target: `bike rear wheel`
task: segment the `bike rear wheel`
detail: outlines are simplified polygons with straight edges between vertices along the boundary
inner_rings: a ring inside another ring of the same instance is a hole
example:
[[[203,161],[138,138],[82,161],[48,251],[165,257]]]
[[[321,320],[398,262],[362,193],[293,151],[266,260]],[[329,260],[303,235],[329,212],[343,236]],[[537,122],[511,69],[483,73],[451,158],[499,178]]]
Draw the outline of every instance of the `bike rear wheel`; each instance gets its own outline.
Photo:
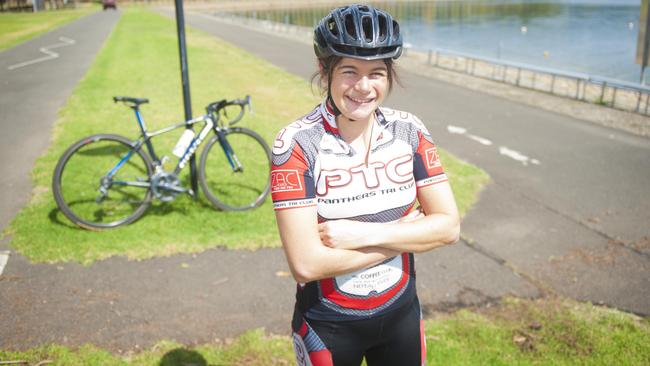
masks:
[[[269,179],[271,163],[270,149],[264,140],[254,131],[244,128],[231,128],[225,131],[224,138],[233,151],[227,152],[228,148],[220,143],[218,136],[214,136],[207,144],[202,153],[199,170],[199,177],[203,191],[210,202],[218,209],[236,211],[242,211],[260,206],[270,191],[270,183]],[[238,170],[237,160],[241,165],[241,170]]]
[[[115,135],[101,134],[87,137],[70,146],[59,160],[54,173],[52,185],[55,200],[62,213],[74,223],[83,228],[91,230],[107,229],[131,223],[139,218],[151,204],[152,195],[148,182],[153,170],[151,159],[141,150],[133,151],[133,142],[121,136]]]

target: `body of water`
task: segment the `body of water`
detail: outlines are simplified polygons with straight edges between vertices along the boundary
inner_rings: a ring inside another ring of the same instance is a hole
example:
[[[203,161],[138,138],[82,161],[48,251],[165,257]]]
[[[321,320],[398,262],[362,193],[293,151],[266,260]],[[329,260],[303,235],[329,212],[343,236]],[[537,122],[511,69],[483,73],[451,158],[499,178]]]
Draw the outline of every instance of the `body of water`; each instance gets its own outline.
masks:
[[[457,0],[451,1],[381,1],[369,2],[391,13],[400,23],[405,40],[415,49],[424,50],[438,48],[569,71],[580,72],[634,82],[638,82],[641,68],[635,62],[641,0]],[[252,11],[238,14],[244,16],[313,27],[332,7],[317,9],[289,9],[266,12]]]

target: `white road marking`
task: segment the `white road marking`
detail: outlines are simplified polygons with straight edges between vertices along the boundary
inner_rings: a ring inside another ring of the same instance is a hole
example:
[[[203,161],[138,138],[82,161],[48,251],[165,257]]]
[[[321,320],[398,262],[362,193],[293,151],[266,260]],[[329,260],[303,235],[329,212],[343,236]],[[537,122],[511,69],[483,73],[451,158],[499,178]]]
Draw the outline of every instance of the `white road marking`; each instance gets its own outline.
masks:
[[[8,69],[12,70],[30,65],[58,58],[59,54],[55,52],[51,51],[51,49],[63,47],[68,46],[75,44],[75,41],[69,38],[63,37],[58,38],[63,43],[59,43],[45,47],[40,48],[41,52],[46,54],[46,56],[31,60],[9,66]]]
[[[524,166],[528,166],[530,164],[536,165],[540,165],[541,163],[539,160],[529,157],[517,151],[511,149],[504,146],[499,146],[499,153],[504,156],[511,158],[514,160],[521,162]],[[494,143],[490,140],[479,136],[467,133],[467,129],[461,126],[447,125],[447,131],[452,134],[464,135],[468,138],[481,144],[485,146],[490,146]]]
[[[537,165],[541,164],[539,160],[535,159],[531,159],[531,158],[517,151],[508,148],[504,146],[500,146],[502,147],[499,147],[499,152],[500,154],[511,158],[522,163],[525,167],[526,166],[530,163]]]
[[[454,134],[465,134],[467,130],[466,128],[450,125],[448,125],[447,128],[448,132]]]
[[[493,144],[492,141],[489,140],[475,135],[470,134],[466,136],[473,140],[478,142],[483,145],[488,146],[492,145]]]
[[[8,251],[0,251],[0,276],[1,276],[6,265],[7,264],[10,252]]]

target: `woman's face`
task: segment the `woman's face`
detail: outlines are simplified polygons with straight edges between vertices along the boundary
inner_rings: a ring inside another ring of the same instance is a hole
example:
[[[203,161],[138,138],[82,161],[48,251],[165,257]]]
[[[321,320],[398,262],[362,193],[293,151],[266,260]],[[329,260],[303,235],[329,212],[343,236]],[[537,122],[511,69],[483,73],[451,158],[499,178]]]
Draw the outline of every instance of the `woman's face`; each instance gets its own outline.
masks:
[[[343,116],[351,120],[366,120],[371,116],[383,101],[386,96],[389,87],[387,66],[383,60],[378,60],[368,61],[349,58],[343,58],[334,69],[331,76],[330,93],[333,100]]]

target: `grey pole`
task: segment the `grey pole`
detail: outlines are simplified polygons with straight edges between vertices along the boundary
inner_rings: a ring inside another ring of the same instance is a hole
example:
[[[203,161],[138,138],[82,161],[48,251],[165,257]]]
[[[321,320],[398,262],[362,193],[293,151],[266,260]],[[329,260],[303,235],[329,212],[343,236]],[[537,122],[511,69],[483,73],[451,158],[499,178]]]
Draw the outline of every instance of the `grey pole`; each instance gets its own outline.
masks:
[[[192,118],[191,101],[189,79],[187,57],[184,20],[183,4],[182,0],[175,0],[176,18],[177,28],[181,70],[182,86],[184,106],[185,116],[185,120],[188,121]],[[195,200],[198,196],[198,184],[196,170],[195,156],[193,154],[190,159],[190,166],[191,184]],[[188,124],[185,128],[192,129],[192,126]]]

